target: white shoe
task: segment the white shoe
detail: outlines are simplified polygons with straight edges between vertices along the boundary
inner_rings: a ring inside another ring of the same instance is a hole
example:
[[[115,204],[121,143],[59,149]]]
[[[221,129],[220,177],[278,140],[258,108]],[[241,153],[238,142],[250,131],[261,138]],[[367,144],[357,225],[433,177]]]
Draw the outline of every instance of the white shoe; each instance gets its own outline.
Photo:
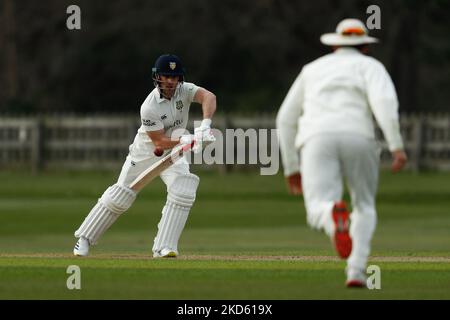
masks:
[[[82,237],[80,237],[77,242],[74,248],[73,253],[74,255],[79,256],[87,256],[89,252],[89,246],[90,246],[89,242],[86,238]]]
[[[365,288],[367,286],[366,281],[367,283],[366,273],[365,275],[364,269],[351,268],[347,268],[347,277],[346,286],[350,288],[351,287]]]
[[[153,257],[156,258],[174,258],[178,256],[178,251],[167,248],[164,248],[159,251],[153,253]]]

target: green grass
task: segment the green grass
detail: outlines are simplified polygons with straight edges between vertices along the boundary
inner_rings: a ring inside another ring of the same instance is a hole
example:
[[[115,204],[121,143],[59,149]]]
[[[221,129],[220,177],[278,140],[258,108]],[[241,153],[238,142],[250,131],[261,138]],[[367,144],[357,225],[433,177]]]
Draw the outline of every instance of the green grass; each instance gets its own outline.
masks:
[[[380,266],[382,275],[382,290],[348,290],[343,287],[345,263],[334,259],[334,253],[328,239],[323,234],[311,230],[306,226],[305,211],[302,198],[287,196],[282,176],[260,176],[255,173],[234,173],[226,175],[210,172],[200,172],[201,181],[196,202],[178,247],[184,256],[195,256],[189,259],[158,260],[151,259],[151,248],[161,210],[165,200],[165,186],[159,181],[150,184],[139,196],[132,208],[120,218],[104,236],[88,259],[76,259],[70,255],[75,240],[72,234],[107,186],[114,184],[117,172],[49,172],[33,175],[17,172],[0,172],[0,224],[0,299],[323,299],[450,299],[450,173],[403,173],[395,175],[385,172],[381,173],[378,197],[378,224],[372,247],[372,260],[368,263]],[[66,285],[66,267],[73,264],[80,265],[82,272],[82,290],[67,290]],[[437,257],[436,261],[419,261],[413,257]],[[289,260],[290,256],[297,257],[308,256],[313,260]],[[203,255],[224,256],[212,260],[198,257]],[[266,260],[268,256],[286,256],[280,260]],[[255,256],[251,259],[239,260],[238,256]],[[330,256],[322,261],[316,256]],[[382,261],[381,257],[397,257]],[[439,263],[439,257],[448,257]]]
[[[429,263],[417,264],[413,266],[403,263],[379,263],[382,273],[381,290],[344,290],[341,277],[343,266],[343,262],[248,261],[202,261],[137,259],[129,260],[105,259],[88,259],[60,258],[56,259],[32,258],[16,259],[2,258],[2,273],[6,279],[0,284],[1,298],[11,298],[32,299],[38,297],[54,299],[82,298],[123,299],[308,299],[335,299],[356,298],[360,299],[419,298],[426,299],[448,297],[449,279],[449,267],[443,264]],[[80,265],[82,278],[81,290],[67,290],[66,285],[66,267],[73,264]]]

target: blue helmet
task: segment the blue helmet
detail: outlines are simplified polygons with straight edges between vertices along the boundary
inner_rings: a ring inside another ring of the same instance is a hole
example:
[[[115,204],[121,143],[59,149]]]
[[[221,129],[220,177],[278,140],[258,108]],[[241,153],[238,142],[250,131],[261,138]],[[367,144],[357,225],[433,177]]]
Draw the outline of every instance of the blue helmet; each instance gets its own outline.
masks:
[[[155,86],[158,86],[158,82],[160,81],[160,75],[167,76],[178,76],[180,82],[183,82],[184,80],[185,71],[182,65],[181,61],[176,55],[170,54],[163,54],[155,61],[155,65],[152,69],[152,77],[155,83]]]

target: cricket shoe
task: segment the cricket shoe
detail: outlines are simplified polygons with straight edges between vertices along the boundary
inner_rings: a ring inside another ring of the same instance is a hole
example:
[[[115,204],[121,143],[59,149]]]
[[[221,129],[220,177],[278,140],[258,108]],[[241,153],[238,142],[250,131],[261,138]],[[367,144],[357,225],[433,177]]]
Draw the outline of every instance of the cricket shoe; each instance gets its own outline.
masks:
[[[333,221],[335,226],[335,230],[333,238],[333,242],[336,250],[339,256],[343,259],[348,258],[351,253],[352,249],[352,240],[350,236],[349,230],[350,226],[349,214],[346,205],[344,201],[340,201],[335,203],[333,208],[332,215]]]
[[[366,282],[367,282],[366,276],[364,272],[364,270],[353,268],[348,268],[347,271],[347,277],[346,286],[349,288],[366,288],[367,286]]]
[[[164,248],[160,250],[153,253],[153,257],[156,258],[176,258],[178,255],[178,251],[167,248]]]
[[[89,242],[86,238],[82,237],[80,237],[75,245],[73,252],[75,256],[87,256],[89,252],[89,246],[90,246]]]

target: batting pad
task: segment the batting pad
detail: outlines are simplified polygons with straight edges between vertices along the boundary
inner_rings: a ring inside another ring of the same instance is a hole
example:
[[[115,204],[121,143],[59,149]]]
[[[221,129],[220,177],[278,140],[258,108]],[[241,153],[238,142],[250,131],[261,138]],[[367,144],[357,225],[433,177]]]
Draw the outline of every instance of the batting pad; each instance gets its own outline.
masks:
[[[88,239],[90,244],[94,245],[102,234],[110,227],[121,214],[131,207],[136,197],[136,193],[127,187],[116,184],[107,189],[97,203],[92,209],[82,224],[76,232],[75,230],[75,238],[83,237]]]
[[[167,201],[162,211],[162,216],[158,226],[158,233],[154,240],[153,252],[157,252],[164,248],[166,248],[177,251],[178,241],[183,230],[189,214],[189,212],[194,203],[196,192],[199,182],[199,178],[193,174],[187,174],[176,177],[168,191]]]

